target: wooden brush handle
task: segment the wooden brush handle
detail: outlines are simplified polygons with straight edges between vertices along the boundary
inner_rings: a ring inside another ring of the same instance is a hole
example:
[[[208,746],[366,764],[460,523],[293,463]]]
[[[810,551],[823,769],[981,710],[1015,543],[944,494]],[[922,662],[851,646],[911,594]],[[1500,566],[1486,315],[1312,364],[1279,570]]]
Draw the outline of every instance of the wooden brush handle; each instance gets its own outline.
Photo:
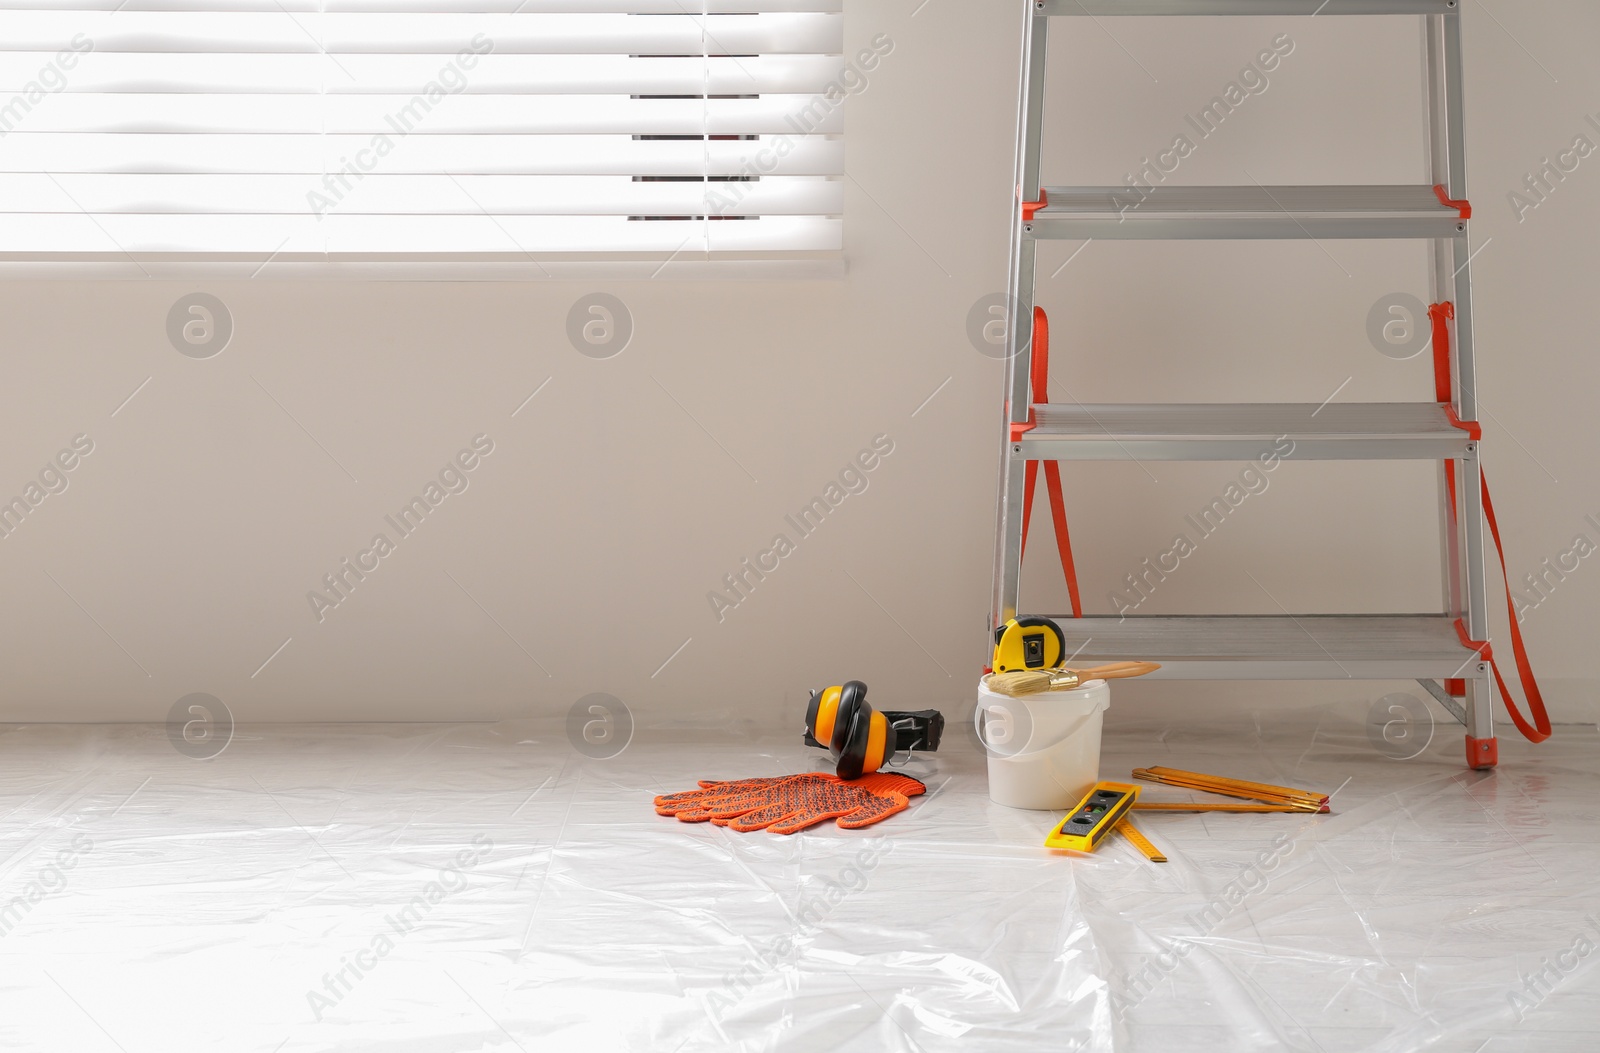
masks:
[[[1107,664],[1085,669],[1074,669],[1069,671],[1076,673],[1080,682],[1096,679],[1128,678],[1147,674],[1161,668],[1158,663],[1139,661],[1127,661]]]

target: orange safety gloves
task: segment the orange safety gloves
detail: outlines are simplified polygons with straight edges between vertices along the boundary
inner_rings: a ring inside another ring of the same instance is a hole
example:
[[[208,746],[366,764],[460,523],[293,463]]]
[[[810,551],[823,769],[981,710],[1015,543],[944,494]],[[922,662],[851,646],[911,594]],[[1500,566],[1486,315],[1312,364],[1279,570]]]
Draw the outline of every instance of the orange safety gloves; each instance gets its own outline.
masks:
[[[833,817],[840,828],[855,829],[871,825],[909,807],[909,798],[926,792],[923,782],[897,773],[874,773],[848,782],[828,773],[809,773],[797,775],[729,781],[700,780],[700,789],[657,796],[654,801],[657,813],[688,822],[707,821],[742,832],[764,829],[789,835]]]

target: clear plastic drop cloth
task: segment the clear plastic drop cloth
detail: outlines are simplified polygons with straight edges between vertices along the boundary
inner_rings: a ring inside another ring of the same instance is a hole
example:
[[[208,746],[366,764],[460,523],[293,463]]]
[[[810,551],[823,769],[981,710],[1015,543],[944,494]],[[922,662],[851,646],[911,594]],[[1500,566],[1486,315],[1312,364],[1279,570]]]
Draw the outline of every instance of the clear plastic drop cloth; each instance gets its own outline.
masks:
[[[573,748],[560,723],[241,727],[221,755],[197,761],[154,726],[13,726],[0,729],[0,1048],[8,1051],[465,1053],[469,1051],[829,1051],[1050,1050],[1249,1051],[1600,1050],[1600,756],[1594,727],[1564,727],[1540,748],[1503,736],[1497,772],[1465,771],[1459,730],[1441,729],[1423,753],[1402,761],[1375,747],[1362,723],[1333,712],[1170,725],[1112,720],[1105,730],[1102,779],[1159,764],[1335,793],[1332,814],[1141,814],[1139,825],[1171,860],[1155,865],[1118,837],[1090,856],[1051,854],[1040,842],[1059,815],[1006,809],[987,800],[982,749],[953,717],[942,750],[905,768],[929,785],[908,811],[859,832],[826,825],[794,836],[744,833],[654,815],[651,797],[713,779],[819,770],[827,759],[789,737],[638,734],[618,756],[596,759]],[[1184,792],[1152,786],[1149,799],[1183,800]]]

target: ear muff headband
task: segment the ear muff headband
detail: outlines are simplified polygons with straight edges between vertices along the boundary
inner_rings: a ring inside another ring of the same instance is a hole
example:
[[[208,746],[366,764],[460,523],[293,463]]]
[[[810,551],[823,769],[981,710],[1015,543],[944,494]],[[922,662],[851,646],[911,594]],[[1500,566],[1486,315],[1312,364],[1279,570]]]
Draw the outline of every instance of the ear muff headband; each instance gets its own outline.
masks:
[[[850,780],[858,778],[865,772],[866,748],[870,732],[872,714],[866,710],[858,710],[852,723],[845,747],[833,755],[837,758],[836,773],[840,779]]]
[[[848,681],[841,687],[831,734],[828,740],[831,755],[837,760],[836,773],[842,779],[856,779],[863,773],[874,714],[866,699],[866,685],[859,681]]]
[[[867,688],[860,680],[850,680],[838,689],[840,693],[835,717],[829,738],[825,739],[819,734],[819,741],[828,741],[833,752],[838,755],[846,751],[859,736],[864,746],[864,729],[858,730],[858,724],[864,724],[862,717]],[[870,708],[866,708],[865,712],[870,713]]]

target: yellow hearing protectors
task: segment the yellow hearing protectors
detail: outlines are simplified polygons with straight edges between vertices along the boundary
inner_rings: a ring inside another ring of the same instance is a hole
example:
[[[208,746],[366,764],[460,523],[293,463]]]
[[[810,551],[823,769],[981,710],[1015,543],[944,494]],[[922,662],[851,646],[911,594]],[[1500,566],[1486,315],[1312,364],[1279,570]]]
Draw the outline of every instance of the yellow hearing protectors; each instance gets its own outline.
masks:
[[[880,770],[897,749],[937,751],[944,723],[939,711],[877,712],[866,700],[866,684],[856,679],[837,686],[832,686],[813,692],[808,703],[805,722],[806,744],[827,749],[836,761],[836,773],[839,778],[849,780]]]
[[[1066,646],[1064,634],[1054,621],[1040,617],[1012,618],[996,630],[996,645],[991,668],[994,673],[1004,673],[1018,670],[1056,668],[1065,660]]]
[[[825,745],[837,762],[837,776],[842,779],[856,779],[866,772],[878,771],[893,750],[894,737],[884,716],[874,711],[866,699],[866,684],[852,679],[841,686],[831,686],[813,694],[807,708],[807,729],[818,742]]]

